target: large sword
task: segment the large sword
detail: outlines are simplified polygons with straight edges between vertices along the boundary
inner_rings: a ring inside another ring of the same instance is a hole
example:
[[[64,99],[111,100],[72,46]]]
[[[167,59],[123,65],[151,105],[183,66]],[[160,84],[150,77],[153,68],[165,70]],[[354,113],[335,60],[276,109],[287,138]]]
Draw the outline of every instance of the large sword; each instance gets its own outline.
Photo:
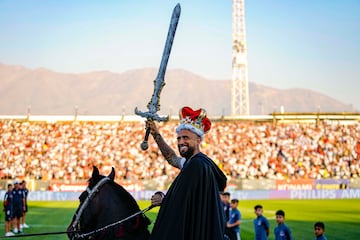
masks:
[[[157,113],[160,109],[160,95],[161,91],[165,84],[164,79],[168,61],[170,54],[175,34],[177,26],[180,16],[181,8],[179,2],[173,10],[169,28],[167,37],[160,65],[156,79],[154,81],[154,90],[150,101],[147,105],[148,111],[144,112],[139,111],[137,107],[135,109],[135,114],[147,118],[145,119],[155,120],[159,122],[162,121],[167,121],[169,117],[168,116],[164,117],[160,117]],[[147,150],[148,146],[148,138],[150,133],[150,129],[147,129],[145,135],[144,140],[140,145],[142,150]]]

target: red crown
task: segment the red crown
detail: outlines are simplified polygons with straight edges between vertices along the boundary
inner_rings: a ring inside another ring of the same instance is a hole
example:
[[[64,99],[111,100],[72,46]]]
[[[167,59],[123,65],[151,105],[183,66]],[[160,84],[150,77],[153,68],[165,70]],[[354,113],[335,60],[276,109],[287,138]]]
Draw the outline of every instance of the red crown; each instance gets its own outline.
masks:
[[[211,127],[211,123],[207,116],[206,110],[201,108],[202,109],[194,110],[189,107],[183,107],[179,112],[180,124],[177,128],[176,131],[177,133],[184,129],[190,130],[194,132],[202,138],[203,138],[203,135],[209,131]]]

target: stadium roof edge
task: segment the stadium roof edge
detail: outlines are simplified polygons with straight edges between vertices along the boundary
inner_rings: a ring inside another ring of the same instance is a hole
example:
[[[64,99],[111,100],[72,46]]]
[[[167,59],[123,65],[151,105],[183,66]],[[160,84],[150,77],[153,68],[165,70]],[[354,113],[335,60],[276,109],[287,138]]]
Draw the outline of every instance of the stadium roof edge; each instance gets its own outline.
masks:
[[[267,115],[248,115],[226,116],[207,116],[213,121],[256,121],[260,122],[265,121],[308,121],[306,122],[313,121],[360,121],[360,113],[295,113],[289,112],[291,113],[274,113]],[[62,122],[83,121],[106,122],[113,122],[128,121],[143,122],[144,118],[137,115],[0,115],[0,120],[10,120],[27,121],[50,122]],[[172,121],[180,119],[178,116],[170,116],[169,119]]]
[[[78,116],[70,115],[32,115],[28,116],[24,115],[0,115],[0,119],[3,120],[13,120],[34,121],[57,122],[80,121],[92,121],[96,122],[99,121],[103,122],[110,121],[108,122],[125,121],[145,121],[142,117],[135,115],[124,116],[114,115],[76,115]]]

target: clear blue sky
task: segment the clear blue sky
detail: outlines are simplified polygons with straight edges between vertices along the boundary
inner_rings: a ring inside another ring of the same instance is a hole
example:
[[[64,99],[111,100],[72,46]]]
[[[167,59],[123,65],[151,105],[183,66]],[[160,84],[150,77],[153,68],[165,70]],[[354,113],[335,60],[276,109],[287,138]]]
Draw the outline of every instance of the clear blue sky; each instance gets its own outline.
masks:
[[[226,0],[147,0],[0,0],[0,62],[12,65],[22,65],[33,69],[42,67],[60,72],[75,73],[102,70],[117,72],[138,68],[159,66],[172,10],[177,2],[181,4],[182,12],[168,66],[169,69],[181,68],[214,80],[231,79],[231,24],[232,0]],[[355,107],[360,110],[360,26],[360,0],[246,0],[245,4],[248,56],[249,81],[279,89],[296,88],[307,88],[323,93]]]

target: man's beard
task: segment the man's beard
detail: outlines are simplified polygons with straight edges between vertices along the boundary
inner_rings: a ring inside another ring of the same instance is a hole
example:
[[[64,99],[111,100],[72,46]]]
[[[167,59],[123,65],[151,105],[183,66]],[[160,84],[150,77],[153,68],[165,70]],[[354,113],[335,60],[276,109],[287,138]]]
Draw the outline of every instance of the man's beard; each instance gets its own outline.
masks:
[[[188,160],[189,159],[194,155],[195,149],[194,147],[188,146],[187,145],[188,150],[184,152],[181,151],[179,146],[178,145],[179,152],[181,156]]]

